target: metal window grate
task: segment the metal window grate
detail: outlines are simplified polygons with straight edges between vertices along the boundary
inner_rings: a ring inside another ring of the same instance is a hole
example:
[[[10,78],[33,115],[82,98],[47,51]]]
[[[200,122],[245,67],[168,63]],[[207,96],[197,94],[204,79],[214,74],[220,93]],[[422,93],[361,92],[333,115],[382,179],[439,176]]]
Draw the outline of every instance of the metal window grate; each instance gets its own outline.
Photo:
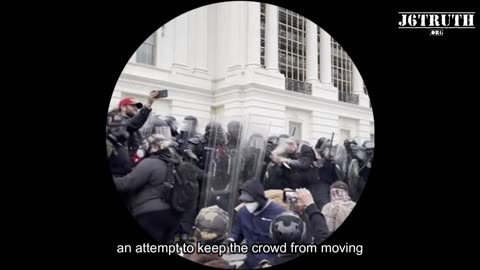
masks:
[[[306,51],[305,47],[306,31],[306,21],[304,17],[294,12],[283,8],[279,8],[279,71],[287,78],[296,81],[305,81],[306,77]]]
[[[285,80],[285,86],[286,90],[297,92],[309,95],[312,95],[312,84],[302,81],[295,80],[287,78]]]

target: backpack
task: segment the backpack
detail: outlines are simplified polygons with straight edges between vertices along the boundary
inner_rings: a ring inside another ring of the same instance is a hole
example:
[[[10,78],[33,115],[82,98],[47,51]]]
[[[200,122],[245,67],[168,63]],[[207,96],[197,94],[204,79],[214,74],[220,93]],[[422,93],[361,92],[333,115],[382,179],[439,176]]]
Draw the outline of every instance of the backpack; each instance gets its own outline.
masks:
[[[197,169],[191,164],[187,162],[182,162],[178,165],[174,165],[172,162],[167,162],[169,169],[167,173],[167,179],[166,181],[173,185],[170,194],[170,204],[173,210],[180,212],[184,212],[195,208],[198,199],[199,193],[199,185],[197,179]]]

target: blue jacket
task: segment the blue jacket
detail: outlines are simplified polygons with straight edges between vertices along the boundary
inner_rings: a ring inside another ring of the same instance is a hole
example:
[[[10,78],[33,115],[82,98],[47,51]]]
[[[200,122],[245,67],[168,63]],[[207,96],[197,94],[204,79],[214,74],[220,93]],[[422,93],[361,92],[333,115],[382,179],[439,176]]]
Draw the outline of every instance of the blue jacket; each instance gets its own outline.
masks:
[[[241,208],[238,212],[229,237],[237,243],[241,243],[245,238],[246,244],[251,248],[251,244],[273,244],[269,233],[270,229],[270,225],[273,218],[285,211],[283,207],[270,200],[269,199],[264,208],[251,213],[247,210],[245,206]],[[276,254],[254,254],[249,251],[245,260],[245,263],[250,270],[256,268],[259,262],[264,259],[272,261]]]

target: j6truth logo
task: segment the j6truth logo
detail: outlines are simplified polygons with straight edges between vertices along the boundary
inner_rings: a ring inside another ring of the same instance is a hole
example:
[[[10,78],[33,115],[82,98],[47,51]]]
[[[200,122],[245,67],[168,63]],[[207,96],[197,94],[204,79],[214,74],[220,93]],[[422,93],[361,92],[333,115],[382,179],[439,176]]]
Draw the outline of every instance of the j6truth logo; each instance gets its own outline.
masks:
[[[399,12],[400,16],[399,27],[401,29],[429,29],[430,36],[443,36],[445,29],[475,29],[474,22],[474,18],[475,12]]]

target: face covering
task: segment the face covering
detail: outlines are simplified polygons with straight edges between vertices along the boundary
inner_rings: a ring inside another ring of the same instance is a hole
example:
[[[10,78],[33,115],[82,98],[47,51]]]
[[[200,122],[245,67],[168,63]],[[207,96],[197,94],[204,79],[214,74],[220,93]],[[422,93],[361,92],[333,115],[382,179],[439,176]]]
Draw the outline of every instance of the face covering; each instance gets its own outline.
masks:
[[[258,202],[253,202],[249,203],[245,203],[245,206],[250,213],[252,213],[258,208],[259,204]]]

